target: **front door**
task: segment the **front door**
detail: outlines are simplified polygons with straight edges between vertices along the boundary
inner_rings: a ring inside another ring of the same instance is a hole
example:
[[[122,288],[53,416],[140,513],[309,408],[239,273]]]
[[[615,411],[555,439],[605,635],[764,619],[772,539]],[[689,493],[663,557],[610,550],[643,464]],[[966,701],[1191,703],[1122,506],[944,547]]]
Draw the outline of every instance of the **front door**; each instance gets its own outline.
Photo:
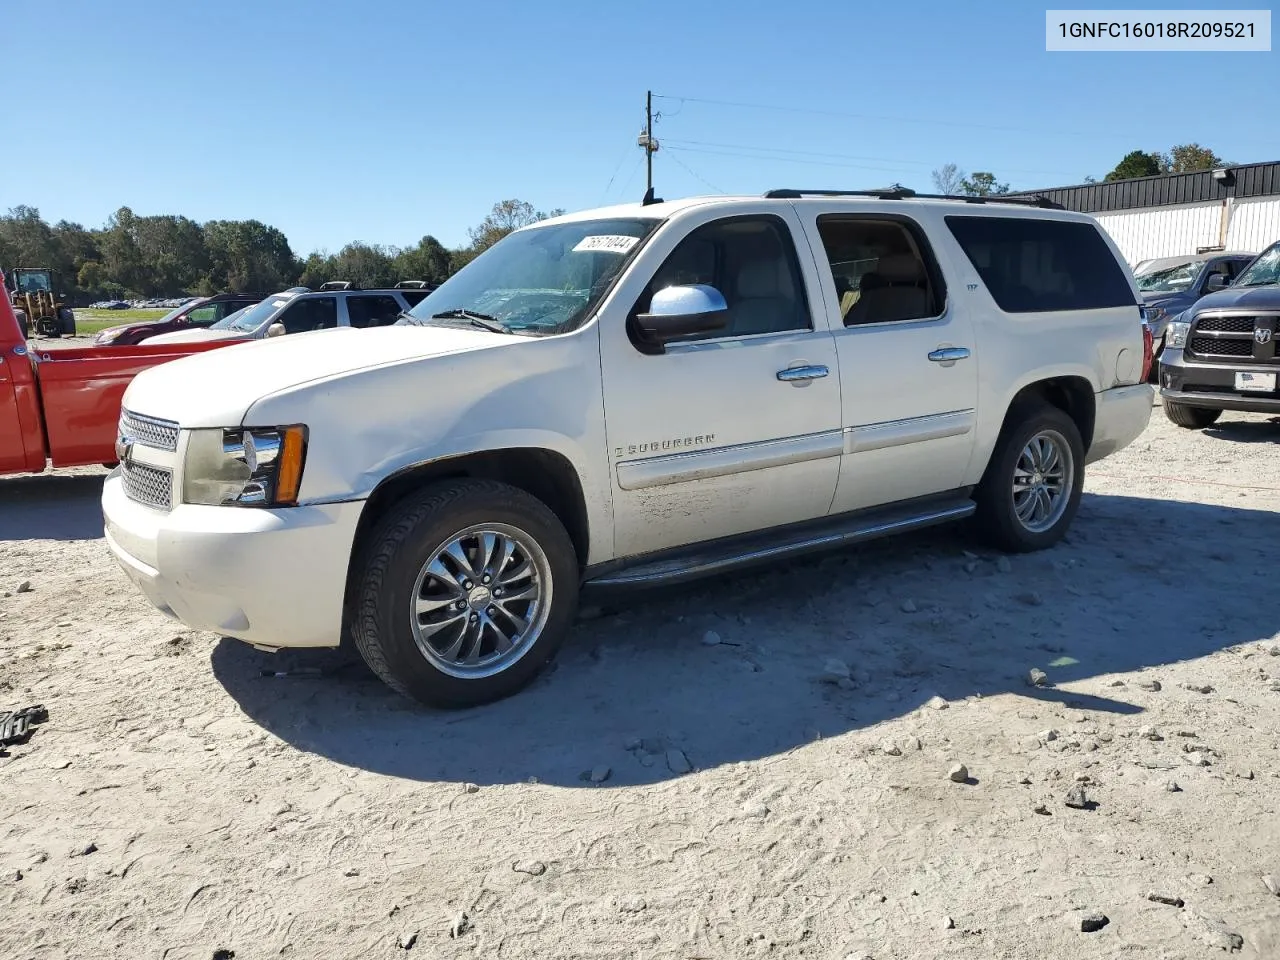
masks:
[[[948,297],[941,270],[921,226],[909,217],[895,214],[818,214],[806,224],[819,239],[829,268],[823,280],[831,285],[828,298],[835,305],[831,320],[838,353],[843,406],[844,458],[832,512],[840,513],[950,491],[964,485],[974,444],[978,362],[971,318],[955,297]]]
[[[24,471],[28,468],[22,428],[19,421],[14,383],[15,372],[13,366],[16,362],[29,363],[27,356],[8,355],[0,348],[0,474]]]
[[[825,319],[812,256],[797,256],[796,237],[804,238],[791,210],[779,217],[776,203],[726,219],[694,211],[655,236],[641,253],[600,329],[606,427],[613,484],[616,556],[625,557],[825,516],[836,487],[841,452],[840,387],[835,345]],[[669,285],[708,284],[722,293],[729,308],[725,329],[667,345],[663,352],[648,351],[634,338],[629,317],[646,310],[652,293]]]

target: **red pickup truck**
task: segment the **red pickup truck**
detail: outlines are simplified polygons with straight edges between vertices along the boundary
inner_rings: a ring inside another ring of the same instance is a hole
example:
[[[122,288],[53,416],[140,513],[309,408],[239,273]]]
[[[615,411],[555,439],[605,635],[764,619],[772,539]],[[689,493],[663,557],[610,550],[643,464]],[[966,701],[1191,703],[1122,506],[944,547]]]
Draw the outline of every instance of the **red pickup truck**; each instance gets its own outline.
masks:
[[[122,394],[128,384],[140,371],[175,358],[225,346],[241,341],[230,340],[150,346],[69,348],[42,352],[27,343],[7,296],[0,296],[0,474],[43,471],[51,463],[55,467],[113,463]]]

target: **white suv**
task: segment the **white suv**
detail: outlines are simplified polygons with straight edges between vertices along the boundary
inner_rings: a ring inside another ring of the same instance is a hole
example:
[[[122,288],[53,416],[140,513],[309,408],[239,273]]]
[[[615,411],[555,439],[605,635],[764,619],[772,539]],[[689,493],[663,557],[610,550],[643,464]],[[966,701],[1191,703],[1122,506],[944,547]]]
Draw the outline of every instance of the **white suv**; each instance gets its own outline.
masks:
[[[341,328],[239,345],[158,366],[136,377],[124,397],[119,466],[102,494],[109,546],[155,606],[188,624],[267,648],[336,646],[349,635],[371,667],[394,689],[432,705],[468,705],[508,695],[528,682],[553,656],[572,625],[580,592],[664,584],[971,516],[993,543],[1014,552],[1045,548],[1062,539],[1078,508],[1085,465],[1130,444],[1148,424],[1154,397],[1145,380],[1150,348],[1134,283],[1115,246],[1090,218],[1046,206],[924,198],[902,190],[846,195],[775,191],[762,197],[704,198],[627,205],[554,218],[512,233],[429,295],[398,325],[362,331]]]

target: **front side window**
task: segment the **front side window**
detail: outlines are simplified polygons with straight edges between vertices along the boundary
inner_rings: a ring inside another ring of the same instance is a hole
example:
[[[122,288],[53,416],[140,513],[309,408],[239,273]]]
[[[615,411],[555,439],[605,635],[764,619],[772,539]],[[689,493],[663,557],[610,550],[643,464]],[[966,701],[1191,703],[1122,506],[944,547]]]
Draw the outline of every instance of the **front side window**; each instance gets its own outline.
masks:
[[[334,297],[327,296],[304,299],[294,303],[272,322],[282,322],[287,333],[291,334],[335,327],[337,323],[336,301]]]
[[[1189,289],[1201,272],[1203,261],[1197,260],[1191,260],[1140,273],[1134,277],[1140,291],[1147,293],[1163,292],[1172,293],[1182,292]]]
[[[811,329],[811,318],[790,232],[783,221],[774,216],[751,216],[721,220],[695,229],[681,242],[662,265],[636,304],[635,313],[646,312],[654,293],[669,286],[699,284],[712,286],[722,294],[729,309],[725,328],[680,340],[717,339]]]
[[[209,304],[197,308],[188,313],[185,319],[191,324],[197,326],[208,326],[218,319],[218,306],[214,304]]]
[[[900,221],[825,216],[818,219],[818,226],[832,274],[843,321],[846,326],[931,318],[941,315],[945,296],[937,272],[930,269],[931,255],[921,232]]]
[[[401,311],[399,303],[395,298],[389,295],[353,295],[346,299],[350,326],[360,328],[390,325],[396,322]]]
[[[1087,222],[1031,218],[948,216],[945,221],[1000,309],[1007,313],[1025,313],[1100,309],[1137,305],[1125,274],[1095,226]]]
[[[417,303],[399,323],[418,325],[480,325],[514,334],[545,336],[571,331],[586,321],[619,274],[660,221],[646,218],[620,218],[573,222],[531,227],[510,233]]]
[[[1245,287],[1275,284],[1280,281],[1280,244],[1276,244],[1266,250],[1247,268],[1242,272],[1233,286],[1238,287]]]
[[[291,302],[292,297],[272,297],[235,314],[230,315],[214,324],[211,329],[222,329],[243,332],[256,330],[265,321]]]

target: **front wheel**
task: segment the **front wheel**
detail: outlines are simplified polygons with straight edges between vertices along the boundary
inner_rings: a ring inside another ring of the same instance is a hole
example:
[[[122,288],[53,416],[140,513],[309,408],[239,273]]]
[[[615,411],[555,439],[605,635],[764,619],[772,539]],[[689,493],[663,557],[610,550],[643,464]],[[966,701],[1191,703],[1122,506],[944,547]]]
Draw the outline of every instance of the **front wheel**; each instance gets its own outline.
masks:
[[[1011,411],[975,497],[977,505],[976,522],[983,536],[999,548],[1014,552],[1027,552],[1049,548],[1064,537],[1078,509],[1084,480],[1084,446],[1075,422],[1060,409],[1046,405],[1030,405]]]
[[[1203,429],[1215,423],[1221,415],[1222,411],[1215,409],[1191,406],[1184,404],[1165,401],[1163,405],[1167,418],[1176,425],[1189,429]]]
[[[528,685],[554,656],[570,628],[578,604],[579,568],[573,544],[559,519],[542,502],[517,488],[491,481],[455,481],[434,486],[397,504],[375,529],[357,561],[351,630],[358,651],[374,673],[396,691],[430,706],[464,707],[501,699]]]

